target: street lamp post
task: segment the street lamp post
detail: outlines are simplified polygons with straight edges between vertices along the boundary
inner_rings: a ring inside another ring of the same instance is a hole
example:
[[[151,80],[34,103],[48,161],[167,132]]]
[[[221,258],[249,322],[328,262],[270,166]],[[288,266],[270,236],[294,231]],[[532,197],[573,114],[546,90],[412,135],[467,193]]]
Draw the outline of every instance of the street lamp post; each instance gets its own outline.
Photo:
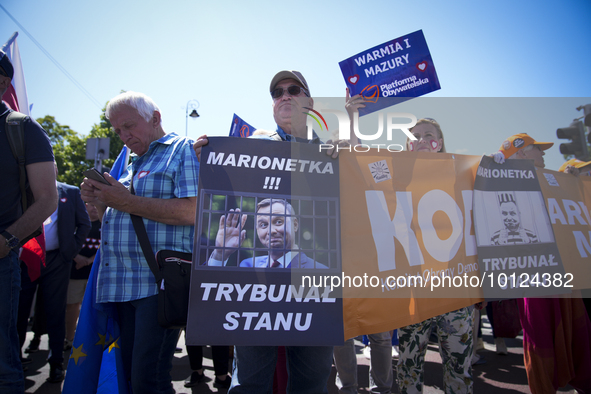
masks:
[[[197,111],[197,107],[198,109],[200,105],[198,101],[193,99],[193,100],[188,101],[186,107],[186,136],[188,136],[188,117],[192,117],[194,119],[200,116]]]

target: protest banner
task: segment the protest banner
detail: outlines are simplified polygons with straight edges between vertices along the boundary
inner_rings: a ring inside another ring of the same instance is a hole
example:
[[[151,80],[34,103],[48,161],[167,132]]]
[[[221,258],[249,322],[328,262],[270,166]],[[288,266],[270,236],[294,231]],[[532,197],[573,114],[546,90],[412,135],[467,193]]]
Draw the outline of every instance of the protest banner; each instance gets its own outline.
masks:
[[[578,177],[568,174],[545,169],[537,169],[540,185],[548,211],[549,218],[554,232],[564,267],[565,275],[562,279],[564,284],[573,286],[572,290],[591,288],[591,228],[591,217],[589,209],[591,205],[591,177],[585,176]]]
[[[528,160],[510,160],[500,169],[487,157],[480,157],[441,153],[370,151],[360,153],[343,151],[335,161],[309,144],[282,144],[270,141],[212,138],[202,155],[199,205],[196,236],[187,340],[191,344],[292,345],[329,345],[357,335],[392,330],[482,301],[485,287],[499,288],[500,273],[506,288],[500,294],[486,295],[495,298],[515,297],[519,289],[511,289],[511,275],[543,273],[580,276],[580,286],[584,288],[590,251],[588,200],[591,196],[591,180],[545,170],[537,173]],[[501,205],[506,208],[510,202],[521,210],[521,235],[537,242],[508,244],[511,236],[502,219]],[[282,219],[283,235],[273,246],[259,229],[260,218],[277,216]],[[553,280],[550,287],[534,286],[531,295],[565,293]],[[279,250],[287,257],[280,258],[283,268],[292,263],[292,270],[269,268],[271,255]],[[581,258],[561,264],[560,255],[579,254]],[[533,261],[535,256],[537,267],[519,268],[523,261]],[[272,199],[266,211],[256,207],[265,199]],[[551,207],[549,217],[545,212],[544,201]],[[297,249],[300,259],[287,255]],[[560,187],[553,186],[553,178],[543,174],[553,175]]]
[[[519,298],[571,293],[568,284],[568,277],[565,273],[562,261],[540,187],[538,174],[531,160],[508,160],[502,165],[494,162],[492,158],[485,156],[479,165],[474,185],[474,217],[480,269],[486,279],[483,286],[484,294],[487,299]]]
[[[246,138],[252,135],[256,129],[241,118],[237,115],[233,113],[233,116],[229,134],[230,137],[235,137]]]
[[[405,152],[393,154],[386,151],[373,151],[361,154],[342,152],[339,157],[341,194],[341,223],[343,267],[343,278],[351,277],[351,285],[345,283],[343,289],[343,313],[346,339],[361,334],[386,331],[422,321],[481,301],[482,291],[475,285],[479,274],[471,212],[474,174],[480,157],[459,155]]]
[[[343,343],[342,299],[332,294],[328,288],[304,284],[301,277],[319,271],[331,276],[340,273],[339,162],[318,151],[315,146],[308,144],[293,144],[251,139],[213,138],[202,150],[200,167],[198,208],[194,254],[187,333],[187,344],[236,345],[334,345]]]
[[[413,97],[418,97],[439,89],[440,85],[434,65],[422,29],[366,50],[340,62],[339,65],[351,96],[360,94],[367,100],[366,107],[359,109],[359,115],[362,116],[382,109]]]

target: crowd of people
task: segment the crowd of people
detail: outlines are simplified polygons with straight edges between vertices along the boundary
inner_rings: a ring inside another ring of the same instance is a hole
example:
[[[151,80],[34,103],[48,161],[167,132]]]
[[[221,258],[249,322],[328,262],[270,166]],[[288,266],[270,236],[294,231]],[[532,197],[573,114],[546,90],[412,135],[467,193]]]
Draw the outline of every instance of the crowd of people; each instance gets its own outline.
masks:
[[[164,131],[160,110],[153,100],[141,93],[125,92],[109,101],[105,113],[115,132],[136,157],[118,180],[105,173],[106,184],[86,177],[79,188],[56,182],[57,170],[48,137],[34,120],[24,121],[27,180],[36,201],[25,210],[22,206],[18,167],[5,136],[6,118],[12,111],[3,101],[0,107],[0,159],[3,165],[0,223],[0,369],[0,392],[24,393],[23,367],[38,349],[40,334],[49,334],[50,383],[64,380],[63,351],[72,347],[80,305],[97,248],[101,250],[96,288],[96,302],[116,304],[121,332],[120,344],[125,375],[133,393],[174,393],[171,380],[172,359],[180,333],[178,329],[165,329],[158,324],[157,311],[158,287],[138,241],[131,216],[142,217],[152,249],[193,252],[199,167],[202,149],[208,142],[206,134],[195,141]],[[371,392],[389,394],[395,378],[401,393],[422,393],[424,361],[430,334],[435,330],[443,363],[443,387],[446,393],[473,393],[472,365],[477,359],[479,311],[483,303],[448,312],[405,327],[396,327],[399,350],[398,364],[392,369],[392,332],[369,333]],[[229,347],[213,346],[216,387],[229,388],[229,393],[325,393],[333,362],[337,370],[337,385],[341,393],[357,393],[357,369],[353,338],[348,338],[343,346],[234,346],[232,375],[228,375]],[[524,360],[532,393],[550,393],[569,383],[581,393],[591,393],[591,324],[581,297],[561,298],[526,298],[519,301],[524,337]],[[321,144],[319,136],[307,139],[306,110],[314,105],[307,81],[299,71],[281,71],[272,78],[269,89],[273,103],[273,116],[278,128],[273,132],[259,132],[256,137],[278,141]],[[256,208],[256,216],[269,219],[257,222],[258,239],[270,250],[267,256],[238,263],[244,267],[265,267],[317,266],[321,264],[298,252],[292,235],[298,228],[297,220],[286,220],[294,208],[285,200],[262,200]],[[511,159],[531,159],[537,167],[544,168],[544,153],[553,143],[539,143],[525,133],[508,138],[492,156],[498,164]],[[407,141],[407,151],[435,153],[446,152],[443,132],[438,122],[428,118],[419,120],[410,131],[416,139]],[[38,276],[18,255],[22,241],[43,223],[45,231],[46,258]],[[222,218],[214,245],[239,247],[244,239],[244,216],[236,209]],[[188,346],[192,372],[187,388],[203,381],[202,347]],[[507,219],[507,234],[496,235],[495,242],[523,243],[526,235],[512,219]],[[0,97],[5,93],[14,74],[6,55],[0,51]],[[34,337],[23,356],[22,349],[35,293]],[[346,109],[351,116],[366,104],[363,96],[347,97]],[[591,163],[571,162],[563,170],[576,176],[582,175]],[[209,265],[224,265],[228,257],[218,248],[208,259]],[[511,201],[504,201],[508,217],[512,215]],[[496,352],[507,354],[499,340]],[[336,159],[338,149],[327,152]],[[349,142],[334,141],[336,147]]]

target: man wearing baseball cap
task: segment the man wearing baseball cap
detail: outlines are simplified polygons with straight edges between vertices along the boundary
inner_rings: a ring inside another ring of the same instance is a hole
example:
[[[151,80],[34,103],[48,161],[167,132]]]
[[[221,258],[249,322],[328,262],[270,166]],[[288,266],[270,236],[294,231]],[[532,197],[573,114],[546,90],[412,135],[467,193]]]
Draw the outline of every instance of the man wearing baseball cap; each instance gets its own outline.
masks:
[[[548,149],[554,145],[554,143],[548,142],[538,142],[536,141],[526,133],[520,133],[510,137],[506,140],[503,143],[498,151],[492,155],[495,162],[502,164],[505,159],[527,159],[534,160],[534,164],[536,167],[543,168],[545,167],[543,156],[545,155],[544,151]]]
[[[318,136],[314,133],[312,140],[307,140],[307,134],[306,121],[308,109],[313,107],[314,101],[310,96],[310,90],[306,81],[302,74],[298,71],[292,70],[285,70],[277,73],[272,80],[270,86],[270,93],[273,100],[273,114],[277,127],[277,131],[284,141],[290,141],[294,140],[300,142],[320,143]]]
[[[275,74],[271,81],[269,89],[273,103],[273,116],[277,126],[276,132],[281,141],[310,143],[321,144],[319,137],[314,132],[311,140],[307,138],[306,120],[308,109],[313,107],[314,101],[311,97],[308,84],[301,72],[293,70],[284,70]],[[327,393],[327,381],[331,371],[333,352],[332,346],[287,346],[286,351],[289,378],[288,385],[290,392],[313,393]],[[234,368],[232,379],[231,394],[253,393],[266,393],[272,391],[274,370],[277,360],[277,346],[236,346]],[[196,155],[200,159],[201,147],[207,144],[207,135],[198,138],[194,145]]]
[[[290,141],[320,144],[321,142],[315,132],[311,140],[307,139],[306,115],[308,111],[305,107],[312,108],[315,101],[310,97],[310,90],[304,76],[299,71],[285,70],[277,73],[272,79],[269,90],[273,101],[273,114],[277,127],[276,131],[282,141]],[[294,392],[327,393],[327,383],[331,370],[333,353],[331,346],[287,346],[286,352],[289,381],[288,385]],[[277,358],[277,346],[235,346],[235,366],[230,393],[242,393],[269,392],[273,383],[273,375]]]
[[[36,201],[24,212],[21,203],[19,165],[11,150],[7,136],[7,118],[12,111],[2,100],[0,106],[0,167],[2,171],[0,175],[0,202],[0,276],[0,338],[0,392],[24,393],[24,378],[20,358],[20,349],[16,323],[21,283],[21,277],[18,256],[21,241],[34,232],[57,208],[57,194],[53,152],[48,137],[39,124],[27,117],[23,122],[24,131],[26,136],[24,144],[25,156],[25,167],[30,188]],[[0,98],[4,95],[10,85],[15,70],[5,52],[0,51]]]
[[[311,96],[308,84],[301,72],[294,70],[284,70],[275,74],[271,81],[269,89],[273,102],[273,114],[277,127],[276,132],[282,141],[300,142],[318,144],[323,143],[314,131],[311,139],[308,139],[306,126],[307,114],[314,104],[314,100]],[[196,155],[200,160],[201,147],[207,144],[208,140],[206,135],[202,135],[195,142],[194,147]],[[330,149],[326,153],[334,158],[338,157],[338,150],[334,149]],[[344,140],[337,140],[332,144],[341,146],[350,144]]]

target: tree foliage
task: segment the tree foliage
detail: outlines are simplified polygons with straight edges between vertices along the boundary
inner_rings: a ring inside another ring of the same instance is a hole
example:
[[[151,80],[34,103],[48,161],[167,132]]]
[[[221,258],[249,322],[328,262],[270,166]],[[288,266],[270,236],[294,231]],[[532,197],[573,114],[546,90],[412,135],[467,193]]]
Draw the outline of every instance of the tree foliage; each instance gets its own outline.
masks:
[[[87,136],[82,136],[68,126],[58,123],[53,116],[47,115],[42,118],[38,118],[37,121],[48,134],[52,145],[58,169],[58,180],[71,185],[79,186],[83,179],[83,171],[94,167],[94,160],[86,160],[86,151],[87,139],[92,138],[101,138],[110,137],[109,159],[103,160],[103,167],[111,167],[124,145],[122,141],[113,131],[110,123],[104,114],[104,107],[98,124],[94,124]]]
[[[94,124],[87,138],[110,138],[109,159],[103,161],[103,166],[111,168],[115,160],[121,151],[124,145],[123,141],[119,137],[114,131],[109,120],[105,116],[104,112],[105,108],[104,107],[100,117],[100,121],[98,124]]]

